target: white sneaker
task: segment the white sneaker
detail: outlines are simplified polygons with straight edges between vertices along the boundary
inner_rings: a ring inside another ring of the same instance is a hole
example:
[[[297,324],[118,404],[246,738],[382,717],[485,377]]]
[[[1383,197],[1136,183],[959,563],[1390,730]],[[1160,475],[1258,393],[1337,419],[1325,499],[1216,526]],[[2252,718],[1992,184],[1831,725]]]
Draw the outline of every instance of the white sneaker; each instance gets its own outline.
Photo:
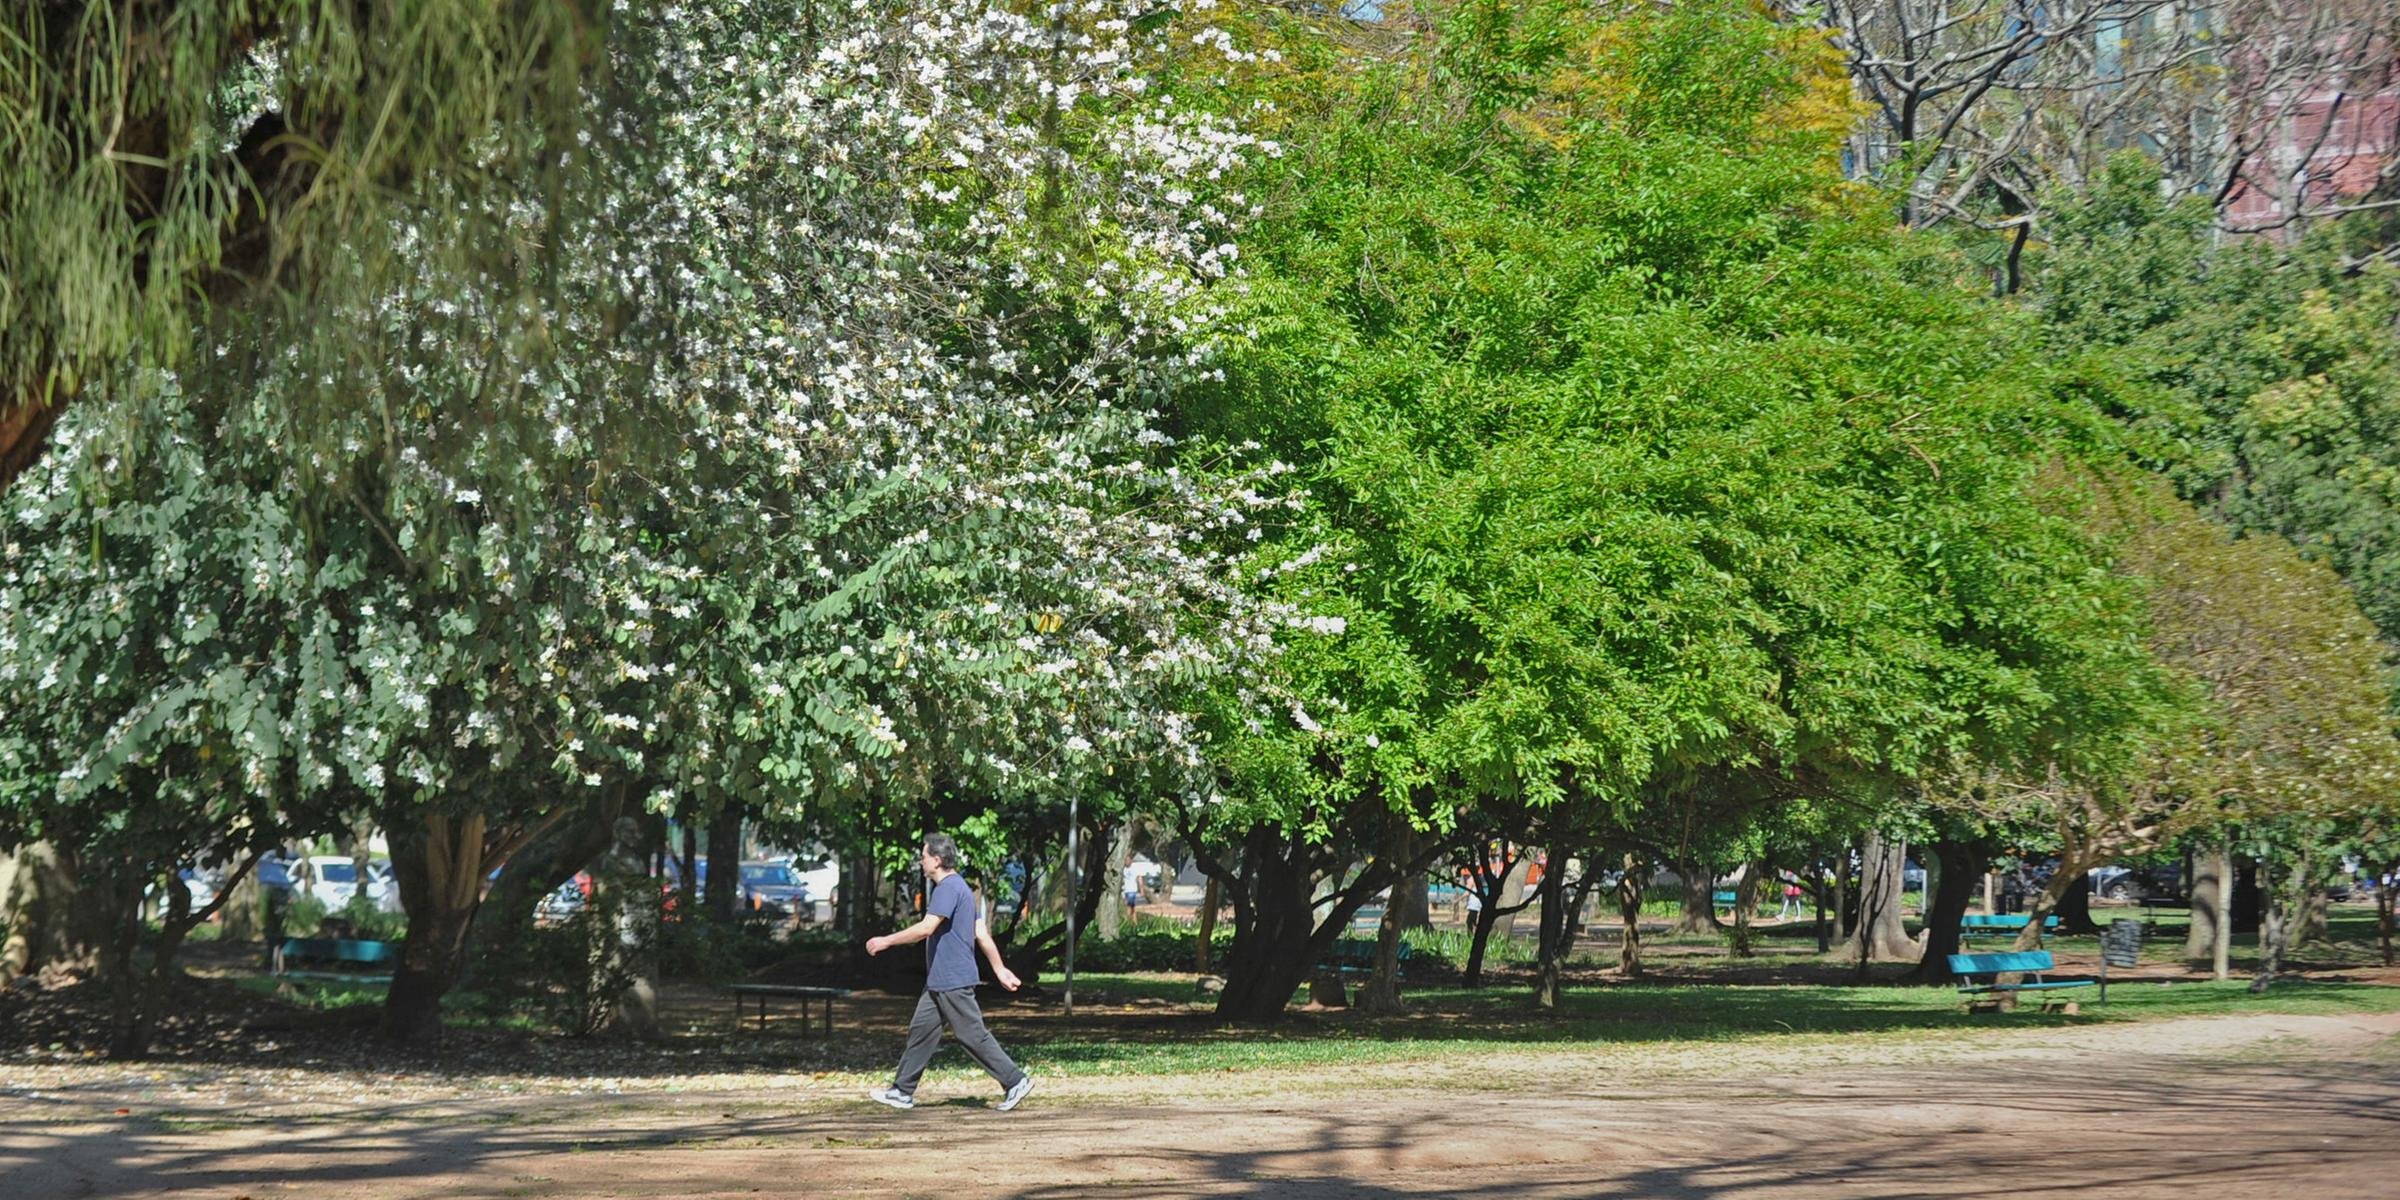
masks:
[[[1003,1097],[996,1107],[998,1111],[1009,1111],[1017,1107],[1033,1088],[1033,1079],[1029,1074],[1022,1077],[1019,1083],[1006,1090]]]
[[[872,1100],[896,1109],[904,1110],[913,1109],[914,1105],[913,1095],[901,1092],[895,1088],[886,1087],[869,1090],[868,1097]]]

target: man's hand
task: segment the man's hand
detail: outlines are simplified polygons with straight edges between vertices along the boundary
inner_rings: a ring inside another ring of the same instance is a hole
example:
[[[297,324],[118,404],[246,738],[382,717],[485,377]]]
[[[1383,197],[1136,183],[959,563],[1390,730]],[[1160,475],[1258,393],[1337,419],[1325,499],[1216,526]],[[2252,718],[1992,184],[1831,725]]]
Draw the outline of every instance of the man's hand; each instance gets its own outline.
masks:
[[[1005,966],[995,967],[995,978],[1006,990],[1013,991],[1018,990],[1021,984],[1019,977]]]
[[[866,949],[870,956],[878,955],[891,945],[891,940],[885,936],[870,937],[866,943]]]

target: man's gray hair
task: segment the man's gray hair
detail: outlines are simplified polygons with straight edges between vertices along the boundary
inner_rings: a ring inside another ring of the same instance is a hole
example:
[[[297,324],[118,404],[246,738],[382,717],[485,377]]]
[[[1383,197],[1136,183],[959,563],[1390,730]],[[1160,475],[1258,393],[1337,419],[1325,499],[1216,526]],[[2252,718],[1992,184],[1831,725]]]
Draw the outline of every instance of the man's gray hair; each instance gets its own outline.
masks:
[[[936,856],[944,870],[954,871],[958,870],[959,852],[956,842],[950,835],[943,833],[935,833],[927,836],[922,844],[924,852]]]

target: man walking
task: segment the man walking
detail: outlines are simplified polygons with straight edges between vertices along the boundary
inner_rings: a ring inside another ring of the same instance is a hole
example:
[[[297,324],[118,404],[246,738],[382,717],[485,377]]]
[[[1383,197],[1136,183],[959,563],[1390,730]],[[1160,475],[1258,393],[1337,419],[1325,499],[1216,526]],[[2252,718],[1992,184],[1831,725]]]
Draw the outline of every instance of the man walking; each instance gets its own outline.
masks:
[[[869,1092],[870,1099],[901,1110],[914,1107],[914,1092],[947,1027],[965,1049],[1005,1089],[998,1110],[1012,1111],[1031,1090],[1033,1081],[1004,1052],[985,1025],[974,995],[978,974],[974,958],[978,947],[989,960],[999,983],[1012,992],[1020,986],[1019,978],[1004,965],[998,948],[980,922],[977,900],[957,871],[958,849],[950,835],[930,834],[921,847],[920,866],[931,882],[922,920],[895,933],[868,939],[866,946],[871,956],[891,947],[930,939],[926,985],[910,1024],[907,1043],[892,1085]]]

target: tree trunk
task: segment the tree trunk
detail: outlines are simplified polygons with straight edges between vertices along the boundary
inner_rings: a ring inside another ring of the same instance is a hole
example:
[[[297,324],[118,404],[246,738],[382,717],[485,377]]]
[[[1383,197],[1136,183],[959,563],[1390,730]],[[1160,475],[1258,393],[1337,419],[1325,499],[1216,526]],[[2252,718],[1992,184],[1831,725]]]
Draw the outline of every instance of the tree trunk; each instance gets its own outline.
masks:
[[[1853,939],[1857,921],[1857,911],[1852,897],[1854,874],[1852,862],[1854,847],[1845,844],[1837,862],[1834,884],[1834,930],[1836,940],[1847,943]]]
[[[410,933],[403,943],[381,1022],[382,1037],[393,1042],[410,1042],[439,1032],[439,1004],[461,975],[466,937],[482,900],[481,887],[487,867],[487,820],[482,813],[455,815],[427,813],[413,829],[398,821],[387,824],[396,878]]]
[[[1534,989],[1534,1001],[1543,1008],[1556,1008],[1558,1003],[1567,912],[1564,878],[1568,860],[1562,850],[1554,847],[1550,852],[1546,868],[1539,884],[1540,896],[1536,979]]]
[[[1104,869],[1108,879],[1108,889],[1101,899],[1095,931],[1102,940],[1116,940],[1133,916],[1126,903],[1123,885],[1124,873],[1132,860],[1134,833],[1132,820],[1128,819],[1118,824],[1109,842],[1109,852]]]
[[[0,927],[6,930],[6,942],[0,945],[0,984],[53,967],[76,971],[96,968],[113,929],[108,905],[100,902],[80,885],[81,872],[75,855],[48,842],[33,842],[19,849],[10,860],[14,868],[0,873]]]
[[[2227,911],[2222,905],[2223,884],[2231,879],[2230,854],[2221,845],[2195,856],[2189,898],[2189,924],[2184,952],[2186,960],[2196,965],[2210,962],[2214,957],[2220,924],[2225,922]]]
[[[1643,972],[1641,935],[1639,923],[1650,866],[1647,860],[1637,854],[1627,853],[1623,859],[1623,873],[1616,888],[1616,897],[1621,926],[1618,972],[1625,978],[1639,978]]]
[[[1334,897],[1321,917],[1313,900],[1318,874],[1332,865],[1301,838],[1261,825],[1244,836],[1239,874],[1226,871],[1220,863],[1204,862],[1204,869],[1223,879],[1234,900],[1235,938],[1225,958],[1225,986],[1215,1011],[1222,1020],[1269,1022],[1280,1018],[1290,1000],[1371,895],[1410,870],[1422,870],[1424,863],[1373,862]]]
[[[1904,887],[1905,842],[1887,841],[1879,834],[1869,834],[1858,887],[1859,917],[1849,945],[1863,976],[1866,965],[1874,961],[1913,962],[1920,960],[1921,949],[1905,932],[1901,910]]]
[[[1517,855],[1504,878],[1491,931],[1497,936],[1505,938],[1513,936],[1516,916],[1529,901],[1526,892],[1526,882],[1533,864],[1533,855],[1520,847]]]
[[[1222,899],[1219,881],[1210,876],[1205,885],[1198,925],[1195,960],[1197,971],[1204,974],[1210,972],[1213,937]]]
[[[2230,906],[2232,933],[2260,932],[2263,928],[2265,888],[2260,884],[2259,861],[2246,857],[2235,859],[2233,899]]]
[[[1393,888],[1393,902],[1401,914],[1401,925],[1403,929],[1426,930],[1432,927],[1429,890],[1431,880],[1421,871]]]
[[[2299,918],[2293,939],[2295,945],[2323,944],[2330,939],[2330,902],[2323,887],[2310,887],[2300,905]]]
[[[1468,988],[1479,988],[1483,982],[1484,965],[1490,938],[1502,916],[1499,906],[1486,901],[1474,914],[1469,954],[1462,976],[1462,985]]]
[[[2234,928],[2233,914],[2237,876],[2231,854],[2230,841],[2220,843],[2218,853],[2220,868],[2216,883],[2216,908],[2219,918],[2215,924],[2211,953],[2212,975],[2219,981],[2229,981],[2231,972],[2230,946]]]
[[[1918,966],[1904,978],[1910,982],[1939,984],[1951,981],[1947,956],[1958,953],[1960,921],[1973,898],[1979,876],[1988,878],[1978,869],[1988,861],[1988,847],[1972,842],[1944,840],[1931,843],[1931,856],[1939,865],[1933,899],[1924,919],[1924,949]]]
[[[595,863],[613,844],[616,812],[605,800],[588,813],[564,824],[512,856],[492,888],[484,912],[474,924],[473,942],[476,970],[513,974],[521,960],[517,952],[543,898]]]
[[[2262,895],[2262,926],[2259,939],[2260,965],[2249,989],[2254,994],[2266,991],[2279,972],[2286,953],[2293,914],[2288,897],[2276,890],[2273,865],[2263,858],[2258,865],[2259,889]],[[2283,888],[2284,892],[2292,892],[2294,877],[2304,877],[2304,870],[2287,873]]]
[[[2088,874],[2080,874],[2060,897],[2057,910],[2060,921],[2059,929],[2062,934],[2093,935],[2101,931],[2092,916],[2090,904],[2092,893]]]
[[[109,993],[109,1025],[105,1054],[111,1061],[129,1061],[142,1057],[147,1048],[147,1033],[140,1028],[141,996],[145,985],[136,961],[143,929],[141,883],[139,876],[113,871],[95,871],[85,882],[87,888],[109,913],[110,932],[99,953],[99,967]]]
[[[1741,880],[1736,889],[1735,915],[1731,933],[1731,950],[1735,957],[1751,957],[1754,953],[1752,938],[1752,924],[1758,899],[1758,885],[1763,868],[1761,863],[1745,861],[1740,872]]]
[[[1368,1015],[1398,1015],[1403,1009],[1399,988],[1398,949],[1407,920],[1403,898],[1413,880],[1420,910],[1424,907],[1424,871],[1410,870],[1394,881],[1378,927],[1377,947],[1374,964],[1359,1004]],[[1418,837],[1408,821],[1394,821],[1383,852],[1391,863],[1411,863],[1418,858]]]
[[[1811,869],[1814,873],[1809,891],[1813,899],[1817,944],[1817,952],[1821,955],[1829,953],[1831,949],[1831,926],[1827,905],[1828,882],[1821,861]]]
[[[259,855],[252,854],[234,868],[225,891],[207,906],[195,912],[191,907],[189,890],[177,874],[168,870],[161,885],[166,902],[148,968],[141,975],[141,993],[130,1029],[120,1030],[118,1038],[112,1038],[111,1058],[136,1058],[146,1056],[157,1028],[166,1011],[169,1000],[183,976],[178,955],[191,930],[222,911],[241,884],[250,880]],[[137,943],[143,932],[138,918],[139,908],[137,891],[133,935]]]
[[[709,824],[707,832],[708,871],[702,884],[706,910],[721,922],[733,922],[740,903],[739,861],[742,853],[743,809],[729,801]],[[852,857],[850,876],[842,888],[845,904],[864,902],[868,910],[860,914],[862,919],[851,926],[855,940],[862,942],[867,934],[855,932],[865,927],[873,905],[868,895],[873,886],[872,854],[862,853]]]
[[[1399,989],[1398,956],[1403,921],[1399,904],[1387,903],[1378,927],[1377,947],[1372,971],[1359,999],[1359,1006],[1366,1014],[1381,1016],[1398,1015],[1404,1008]]]
[[[1999,872],[1986,870],[1982,877],[1982,911],[1988,915],[1998,914],[1998,896]]]
[[[1716,931],[1713,902],[1713,872],[1695,859],[1678,862],[1676,869],[1679,877],[1680,912],[1672,932],[1678,934],[1712,933]]]
[[[232,944],[258,943],[262,936],[265,895],[253,872],[244,872],[229,885],[227,899],[220,913],[220,940]]]
[[[2396,871],[2400,871],[2400,864],[2388,864],[2376,877],[2376,890],[2379,940],[2383,965],[2388,968],[2395,965],[2394,939],[2396,908],[2394,888],[2391,882]]]
[[[602,886],[620,890],[615,909],[616,929],[603,980],[619,988],[611,1028],[620,1034],[641,1040],[653,1040],[659,1035],[658,1002],[655,980],[658,904],[656,885],[643,869],[645,853],[653,841],[653,832],[641,817],[624,813],[613,823],[614,841]]]
[[[1331,944],[1340,926],[1328,921],[1321,937],[1310,899],[1312,879],[1279,854],[1261,854],[1254,850],[1261,834],[1253,832],[1253,851],[1246,853],[1242,881],[1233,888],[1236,934],[1225,960],[1226,986],[1215,1009],[1220,1018],[1241,1021],[1272,1021],[1280,1018],[1295,990],[1308,978],[1316,961]]]

